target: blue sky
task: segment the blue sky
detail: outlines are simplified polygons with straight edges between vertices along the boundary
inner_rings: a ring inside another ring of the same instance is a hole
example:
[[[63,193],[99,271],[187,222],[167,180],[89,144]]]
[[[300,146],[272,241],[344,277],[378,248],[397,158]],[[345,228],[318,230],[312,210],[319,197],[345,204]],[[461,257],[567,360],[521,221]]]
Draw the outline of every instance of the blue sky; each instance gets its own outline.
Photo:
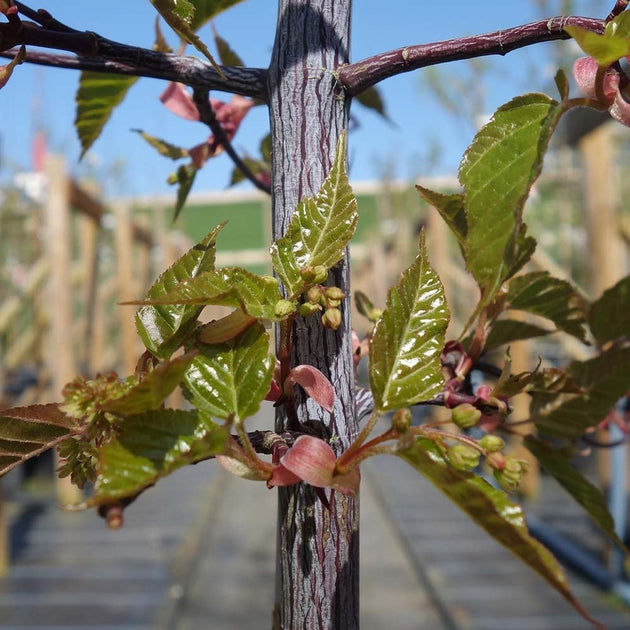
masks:
[[[78,72],[24,65],[18,68],[8,85],[0,92],[2,168],[5,174],[30,168],[30,141],[36,124],[43,125],[48,135],[50,150],[64,154],[74,174],[96,173],[112,196],[175,192],[165,182],[175,164],[158,155],[129,129],[138,128],[182,146],[192,146],[207,137],[206,129],[198,123],[181,121],[169,112],[157,101],[166,83],[144,78],[133,87],[124,103],[118,108],[85,162],[78,164],[80,149],[73,127],[75,94],[78,80]],[[472,127],[445,112],[422,84],[419,71],[386,80],[380,86],[392,124],[355,103],[352,114],[359,124],[350,137],[351,177],[355,180],[380,179],[386,171],[406,180],[425,174],[452,173],[472,136]],[[491,31],[541,18],[534,1],[525,0],[451,0],[447,3],[416,0],[354,0],[351,61],[402,46]],[[90,2],[85,0],[37,0],[30,6],[45,8],[60,20],[77,29],[95,31],[110,39],[148,47],[152,46],[155,11],[148,0],[129,0],[123,3]],[[218,16],[214,26],[248,65],[263,67],[268,65],[276,20],[276,3],[270,0],[248,0]],[[545,84],[553,73],[549,59],[551,44],[491,59],[486,84],[486,101],[489,112],[517,94]],[[254,153],[269,124],[264,106],[251,111],[234,141],[236,148]],[[218,190],[227,187],[232,166],[226,156],[210,161],[195,182],[195,190]],[[603,17],[613,4],[612,0],[593,0],[576,4],[590,8],[588,14]],[[449,65],[448,72],[465,72],[464,62]],[[432,155],[434,146],[442,147],[438,157]],[[210,42],[210,30],[200,32]]]

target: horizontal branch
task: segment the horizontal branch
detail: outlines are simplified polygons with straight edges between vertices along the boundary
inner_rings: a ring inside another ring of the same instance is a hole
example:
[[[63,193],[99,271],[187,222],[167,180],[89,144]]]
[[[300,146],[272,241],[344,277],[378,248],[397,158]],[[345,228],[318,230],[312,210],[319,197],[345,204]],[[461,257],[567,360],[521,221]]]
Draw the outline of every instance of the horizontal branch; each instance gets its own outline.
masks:
[[[575,25],[596,32],[603,32],[604,20],[582,17],[556,17],[548,20],[543,20],[485,34],[405,47],[371,57],[342,67],[337,72],[339,82],[350,95],[356,95],[386,78],[425,67],[454,61],[492,55],[504,55],[516,49],[538,43],[571,38],[564,30],[564,26]]]
[[[84,57],[27,50],[24,62],[39,65],[83,71],[90,71],[161,79],[185,84],[193,88],[216,90],[249,97],[266,101],[266,69],[223,66],[224,79],[206,62],[196,57],[161,53],[137,48],[151,57],[144,56],[135,63],[131,64],[99,56]],[[11,59],[17,55],[19,48],[15,48],[0,52],[0,57]]]

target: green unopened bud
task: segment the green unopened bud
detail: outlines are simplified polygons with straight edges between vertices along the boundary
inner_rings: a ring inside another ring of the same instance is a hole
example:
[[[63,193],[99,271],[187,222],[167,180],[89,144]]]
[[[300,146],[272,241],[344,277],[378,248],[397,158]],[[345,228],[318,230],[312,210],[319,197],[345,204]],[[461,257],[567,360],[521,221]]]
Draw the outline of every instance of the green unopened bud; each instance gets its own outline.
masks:
[[[306,294],[307,301],[313,304],[319,304],[320,300],[322,296],[322,288],[318,285],[309,288]]]
[[[325,288],[325,293],[326,297],[330,300],[342,300],[345,296],[345,294],[339,287],[334,286]]]
[[[501,470],[494,470],[494,476],[502,488],[509,491],[513,491],[516,490],[523,476],[527,471],[528,465],[526,461],[511,457],[507,457],[505,460],[505,467]]]
[[[463,444],[457,444],[449,448],[448,453],[448,457],[449,461],[454,468],[464,471],[471,471],[479,465],[480,453],[473,447]]]
[[[498,436],[489,434],[486,434],[479,442],[480,446],[490,453],[494,453],[500,451],[504,448],[505,444],[504,440]]]
[[[341,311],[336,308],[327,308],[322,316],[322,324],[326,327],[331,329],[336,330],[340,327],[342,322],[342,318]]]
[[[281,299],[276,304],[274,308],[274,313],[276,317],[281,318],[285,317],[295,312],[297,307],[295,303],[289,300]]]
[[[404,408],[397,411],[392,418],[392,428],[395,432],[399,434],[403,434],[407,432],[410,426],[411,422],[411,413],[408,408]]]
[[[317,284],[324,282],[328,276],[328,272],[327,268],[323,265],[317,265],[315,266],[309,266],[305,267],[300,270],[300,274],[303,280],[308,283]]]
[[[375,323],[380,320],[381,317],[383,313],[383,309],[375,308],[374,308],[369,311],[368,317],[371,322]]]
[[[333,299],[326,299],[326,306],[329,308],[336,308],[340,306],[341,302],[341,300]]]
[[[459,405],[452,410],[452,421],[460,428],[464,429],[472,427],[476,425],[481,417],[482,414],[480,410],[476,408],[470,403],[465,403]]]
[[[277,287],[278,285],[278,280],[274,277],[270,275],[262,275],[261,278],[266,285],[273,287]]]
[[[303,317],[307,317],[321,310],[321,306],[320,305],[307,302],[300,305],[298,310],[299,314]]]

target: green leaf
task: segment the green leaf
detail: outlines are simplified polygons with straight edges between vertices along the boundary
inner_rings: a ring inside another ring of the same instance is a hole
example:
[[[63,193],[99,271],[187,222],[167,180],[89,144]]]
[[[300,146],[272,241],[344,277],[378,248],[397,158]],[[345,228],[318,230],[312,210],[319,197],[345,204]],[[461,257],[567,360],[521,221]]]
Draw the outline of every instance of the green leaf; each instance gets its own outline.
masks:
[[[5,86],[11,77],[14,70],[16,66],[23,63],[26,55],[26,47],[22,44],[18,52],[9,63],[0,67],[0,89]]]
[[[448,195],[433,191],[416,184],[416,188],[423,200],[435,208],[451,230],[455,236],[461,247],[464,247],[468,230],[466,214],[464,203],[464,195],[460,194],[452,194]]]
[[[569,96],[570,84],[568,78],[565,73],[562,69],[558,69],[554,78],[554,81],[558,90],[561,101],[565,101]]]
[[[171,360],[163,362],[145,376],[143,380],[121,397],[100,405],[99,410],[125,416],[137,414],[154,409],[161,405],[164,401],[184,379],[185,372],[192,361],[196,353],[191,352]]]
[[[563,111],[562,105],[543,94],[528,94],[514,99],[497,110],[491,121],[480,130],[465,154],[459,169],[459,180],[465,188],[465,202],[468,230],[465,245],[466,265],[482,289],[484,304],[490,301],[504,280],[512,275],[515,264],[522,265],[523,247],[530,248],[532,242],[523,240],[522,212],[531,187],[539,174],[551,135]]]
[[[219,36],[215,29],[213,32],[214,38],[221,64],[225,66],[234,66],[241,67],[245,65],[242,60],[232,48],[231,48],[226,40]]]
[[[175,222],[184,206],[194,182],[198,169],[193,163],[185,165],[181,165],[175,173],[168,177],[168,184],[178,186],[176,203],[174,209],[173,222]]]
[[[578,26],[567,26],[563,29],[573,37],[579,46],[587,55],[596,59],[600,66],[606,67],[625,56],[630,54],[630,41],[627,37],[615,35],[607,28],[605,34],[599,34],[588,30]]]
[[[100,460],[94,496],[88,501],[88,505],[99,505],[134,496],[172,472],[181,467],[222,453],[229,435],[228,429],[213,422],[203,412],[172,410],[154,410],[140,415],[128,416],[122,425],[121,432],[117,438],[100,449]]]
[[[193,361],[186,374],[185,383],[188,398],[197,408],[205,410],[216,417],[228,420],[232,418],[238,423],[257,412],[261,402],[269,391],[275,360],[269,353],[269,337],[261,323],[250,326],[241,334],[225,343],[200,347],[201,353]]]
[[[194,31],[198,31],[202,26],[215,16],[227,9],[243,1],[244,0],[187,0],[195,7],[195,11],[191,21],[190,22],[191,27]]]
[[[366,89],[353,98],[356,100],[362,105],[375,111],[388,121],[389,119],[385,111],[385,107],[383,99],[379,91],[376,87],[373,86]]]
[[[0,477],[21,463],[59,444],[78,433],[78,427],[75,421],[61,412],[58,404],[46,404],[0,410]]]
[[[588,319],[591,330],[598,343],[602,344],[620,337],[630,337],[630,276],[627,276],[602,294],[600,298],[592,304]]]
[[[133,129],[131,130],[137,133],[150,145],[157,150],[159,154],[174,160],[182,159],[189,156],[189,153],[187,149],[171,144],[163,140],[146,133],[139,129]]]
[[[557,561],[549,551],[529,534],[525,517],[522,510],[518,505],[511,502],[504,492],[493,487],[475,474],[457,470],[448,464],[436,444],[427,439],[419,438],[410,448],[399,451],[398,455],[428,479],[492,537],[537,572],[587,619],[595,623],[571,592],[566,577]]]
[[[555,478],[558,483],[576,500],[593,519],[596,524],[616,545],[625,550],[625,546],[615,532],[613,519],[608,510],[606,501],[599,489],[595,486],[578,471],[573,467],[567,454],[544,442],[528,436],[524,445],[529,449],[546,471]]]
[[[132,77],[120,75],[83,71],[80,77],[79,88],[76,96],[77,110],[74,124],[82,147],[81,158],[85,154],[99,136],[110,117],[115,107],[122,102],[131,86],[137,81],[137,77]]]
[[[594,426],[604,419],[619,399],[625,395],[630,387],[630,348],[613,348],[588,361],[572,363],[569,367],[569,375],[577,385],[585,390],[583,394],[573,396],[547,412],[544,408],[533,420],[540,431],[552,437],[577,438],[582,435],[587,428]]]
[[[443,384],[440,357],[449,320],[449,313],[442,285],[437,274],[429,265],[423,234],[420,243],[420,252],[413,263],[402,275],[398,283],[389,291],[385,310],[375,326],[369,353],[370,383],[376,409],[385,410],[409,406],[432,397],[441,391]]]
[[[283,318],[276,315],[275,307],[282,298],[277,280],[271,276],[258,276],[245,269],[236,267],[228,267],[214,271],[200,274],[193,278],[188,278],[173,287],[164,295],[147,302],[154,304],[173,304],[220,305],[241,308],[248,316],[260,319],[279,320]]]
[[[511,343],[515,341],[533,338],[549,334],[553,331],[531,324],[517,320],[507,319],[499,320],[494,323],[486,341],[484,348],[486,352],[498,348],[499,346]]]
[[[150,0],[153,5],[162,17],[172,29],[176,32],[186,41],[191,44],[207,58],[217,72],[222,76],[224,76],[221,69],[214,59],[209,50],[200,38],[196,35],[195,31],[198,26],[198,20],[194,18],[198,4],[203,11],[205,3],[196,3],[192,0]]]
[[[145,346],[151,353],[160,358],[168,358],[182,342],[184,338],[194,326],[202,308],[195,305],[143,305],[136,314],[136,328]],[[216,237],[226,223],[222,223],[210,232],[201,242],[197,244],[179,259],[157,279],[147,293],[147,299],[155,299],[164,295],[185,278],[194,278],[200,274],[215,269]]]
[[[532,272],[515,278],[510,281],[507,299],[510,308],[521,310],[544,317],[552,321],[558,329],[562,330],[586,343],[586,301],[569,282],[552,277],[546,272]]]
[[[306,285],[300,274],[301,268],[321,265],[329,269],[341,259],[345,249],[355,231],[358,220],[357,203],[349,183],[345,165],[346,153],[346,132],[340,136],[333,165],[320,190],[316,197],[301,200],[293,215],[285,236],[277,240],[271,247],[272,262],[274,269],[284,284],[289,296],[296,297]]]

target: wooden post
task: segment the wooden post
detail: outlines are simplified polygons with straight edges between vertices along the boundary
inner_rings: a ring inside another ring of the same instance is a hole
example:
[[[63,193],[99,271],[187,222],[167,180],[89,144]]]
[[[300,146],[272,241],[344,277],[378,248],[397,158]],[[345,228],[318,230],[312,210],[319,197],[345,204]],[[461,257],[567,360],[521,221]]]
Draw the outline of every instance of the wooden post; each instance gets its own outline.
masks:
[[[48,289],[48,299],[50,318],[50,327],[47,348],[47,368],[52,380],[53,396],[58,400],[64,386],[76,376],[76,365],[74,355],[74,341],[71,337],[72,323],[72,294],[69,280],[72,245],[68,181],[63,158],[51,155],[46,157],[46,171],[48,186],[45,208],[47,230],[46,237],[46,246],[50,269]],[[80,502],[82,495],[81,491],[71,484],[69,478],[57,479],[57,493],[59,501],[63,504]]]
[[[124,203],[118,203],[115,208],[115,216],[116,270],[118,285],[117,302],[141,298],[137,292],[134,275],[133,246],[133,228],[130,215],[130,207]],[[118,306],[120,334],[120,349],[121,361],[120,370],[126,375],[134,372],[138,355],[136,347],[137,341],[132,308],[128,306]]]
[[[610,124],[604,124],[582,138],[579,146],[582,158],[584,171],[584,191],[587,221],[590,267],[590,287],[591,295],[594,299],[598,298],[605,289],[609,288],[624,276],[626,268],[622,240],[620,235],[617,217],[617,188],[615,184],[615,164],[611,128]],[[600,481],[604,487],[610,486],[610,455],[606,449],[599,449],[598,454],[598,465]],[[607,433],[602,438],[607,439]]]

